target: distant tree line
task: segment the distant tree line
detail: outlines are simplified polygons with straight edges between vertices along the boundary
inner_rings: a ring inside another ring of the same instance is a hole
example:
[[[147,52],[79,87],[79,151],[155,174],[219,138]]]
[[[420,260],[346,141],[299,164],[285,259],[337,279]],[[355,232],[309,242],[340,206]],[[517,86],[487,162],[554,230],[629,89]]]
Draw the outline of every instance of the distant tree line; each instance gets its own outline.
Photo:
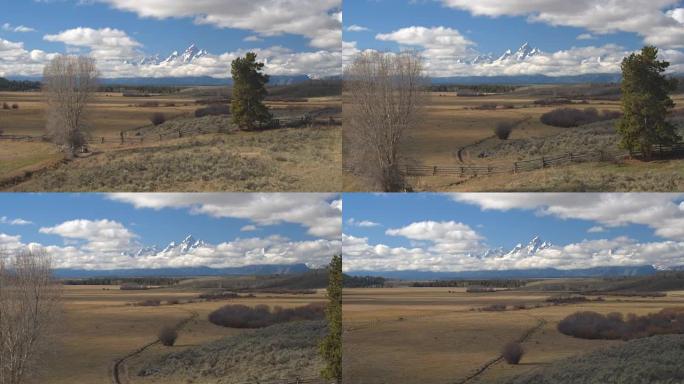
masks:
[[[345,274],[343,276],[343,288],[361,288],[380,287],[384,286],[386,279],[381,277],[369,276],[352,276]]]
[[[179,92],[184,88],[177,86],[169,86],[147,85],[119,85],[113,84],[111,85],[101,85],[98,90],[100,92],[111,93],[152,94],[174,94]]]
[[[492,84],[468,85],[448,84],[430,85],[430,92],[452,92],[469,91],[475,93],[505,93],[512,92],[521,87],[520,86],[514,85]]]
[[[33,81],[16,81],[10,80],[0,77],[0,91],[22,91],[41,90],[41,83]]]
[[[178,284],[177,283],[182,279],[165,277],[149,277],[131,278],[109,277],[101,277],[97,278],[73,279],[67,279],[62,281],[62,284],[67,285],[111,285],[134,284],[145,286],[165,286]]]
[[[527,280],[509,279],[496,279],[494,280],[441,280],[421,282],[415,282],[410,285],[413,287],[468,287],[472,286],[502,288],[518,288],[524,286],[531,281]]]

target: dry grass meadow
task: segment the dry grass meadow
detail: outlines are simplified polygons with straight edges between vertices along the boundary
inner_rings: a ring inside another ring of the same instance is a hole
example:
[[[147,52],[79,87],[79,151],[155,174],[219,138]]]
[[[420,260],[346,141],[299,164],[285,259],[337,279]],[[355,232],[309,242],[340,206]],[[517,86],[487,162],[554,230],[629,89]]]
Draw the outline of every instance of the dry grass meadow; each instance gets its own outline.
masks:
[[[119,93],[97,93],[90,118],[91,153],[66,162],[57,148],[48,142],[0,140],[0,188],[15,191],[296,191],[339,191],[341,184],[341,127],[321,123],[295,128],[286,128],[257,132],[242,132],[232,127],[229,116],[194,117],[194,111],[202,106],[194,102],[202,98],[189,90],[171,95],[144,97],[125,97]],[[4,135],[41,136],[45,134],[45,105],[39,92],[1,92],[0,103],[19,104],[18,110],[0,110],[0,129]],[[341,99],[333,96],[287,101],[270,101],[266,103],[277,118],[285,119],[324,110],[319,120],[324,122],[330,117],[339,118]],[[166,115],[167,122],[157,127],[151,125],[150,118],[156,111]],[[126,142],[121,145],[120,136],[125,131]],[[180,129],[184,131],[181,137],[175,133]],[[201,88],[198,92],[211,92]]]
[[[590,190],[613,191],[663,191],[680,190],[684,184],[684,160],[669,160],[650,163],[623,161],[616,165],[609,163],[597,163],[574,165],[559,165],[548,171],[512,174],[513,163],[517,161],[557,156],[575,152],[602,150],[618,152],[618,138],[613,127],[614,120],[571,128],[561,128],[543,124],[539,119],[543,114],[558,108],[594,108],[600,111],[620,111],[620,101],[614,97],[592,97],[583,95],[592,93],[592,87],[587,85],[572,86],[536,86],[524,87],[509,93],[472,97],[460,96],[455,92],[431,92],[422,115],[421,124],[410,131],[401,148],[402,163],[411,166],[499,166],[511,168],[511,173],[472,176],[446,175],[409,177],[408,182],[414,191],[519,191],[534,190],[567,191]],[[369,182],[350,172],[345,172],[343,182],[345,191],[363,191],[369,189]],[[494,130],[498,123],[517,123],[507,141],[495,137]],[[536,100],[552,98],[556,96],[567,97],[572,104],[548,105],[535,104]],[[679,115],[684,104],[684,94],[673,96]],[[634,181],[629,178],[640,179],[646,174],[652,175],[656,183]],[[552,179],[539,185],[540,173]],[[677,121],[684,132],[684,119],[678,117]],[[481,107],[496,105],[495,110]],[[666,182],[658,183],[663,178]]]
[[[43,359],[43,371],[36,373],[35,382],[50,384],[84,383],[97,384],[112,384],[114,362],[154,341],[161,325],[174,325],[185,319],[192,319],[180,329],[176,344],[171,347],[155,344],[125,361],[119,369],[121,383],[215,383],[219,379],[185,377],[181,374],[161,378],[153,376],[140,377],[138,371],[166,355],[192,349],[213,341],[253,333],[253,330],[227,328],[214,325],[207,320],[208,314],[221,306],[237,303],[252,306],[263,304],[287,308],[325,301],[325,290],[319,290],[314,294],[303,295],[291,294],[257,294],[253,297],[212,301],[185,302],[198,296],[203,291],[186,288],[163,288],[140,291],[119,290],[119,286],[64,286],[64,309],[58,332],[54,335],[51,350]],[[225,375],[221,383],[241,383],[245,381],[241,372]],[[149,299],[157,299],[163,302],[158,306],[142,306],[130,305]],[[234,358],[247,362],[253,357],[245,354]],[[166,305],[167,300],[179,300],[182,304]],[[314,370],[308,376],[315,376],[319,373]],[[308,372],[297,372],[304,376]]]
[[[514,291],[502,291],[486,293],[466,293],[464,288],[417,288],[401,287],[345,289],[343,315],[343,354],[344,382],[357,384],[404,383],[496,383],[564,359],[625,342],[610,340],[586,340],[565,336],[556,330],[557,323],[569,314],[584,310],[606,313],[614,312],[642,314],[659,311],[664,308],[684,306],[684,291],[671,291],[664,297],[651,298],[603,296],[606,301],[550,306],[544,301],[554,292]],[[519,365],[511,365],[498,361],[476,376],[478,369],[497,357],[505,344],[525,336],[522,346],[526,352]],[[510,309],[499,312],[478,310],[492,304],[506,304]],[[512,310],[514,305],[526,305],[528,309]]]

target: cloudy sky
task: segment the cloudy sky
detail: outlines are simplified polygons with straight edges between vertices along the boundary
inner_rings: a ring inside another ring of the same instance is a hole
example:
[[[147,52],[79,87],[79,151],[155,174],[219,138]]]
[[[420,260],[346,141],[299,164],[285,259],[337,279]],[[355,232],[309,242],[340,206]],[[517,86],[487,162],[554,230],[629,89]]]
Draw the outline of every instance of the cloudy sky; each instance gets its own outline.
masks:
[[[276,263],[281,264],[306,263],[311,266],[320,266],[328,263],[332,255],[340,252],[341,206],[339,195],[331,194],[227,194],[0,194],[0,250],[9,251],[26,247],[45,250],[52,256],[57,267],[85,269],[148,268],[198,266],[225,267]],[[185,254],[171,254],[155,253],[137,257],[129,256],[144,247],[157,246],[161,251],[172,241],[179,243],[190,234],[208,244]]]
[[[405,270],[446,271],[548,268],[571,269],[601,266],[636,265],[675,266],[684,265],[684,194],[579,194],[515,193],[495,194],[480,193],[476,194],[344,194],[343,238],[344,270],[349,271],[382,271]],[[525,245],[536,236],[553,245],[535,254],[505,255],[518,244]],[[500,246],[504,250],[499,256],[483,256]]]
[[[356,52],[369,49],[387,51],[410,49],[421,51],[425,58],[428,71],[433,76],[546,74],[552,76],[618,72],[620,62],[626,53],[640,49],[645,44],[653,44],[660,48],[662,55],[673,63],[673,70],[684,73],[684,2],[677,0],[466,0],[346,0],[344,4],[344,47],[345,63]],[[468,63],[477,55],[492,54],[496,59],[508,49],[514,51],[526,42],[541,50],[542,54],[518,63]]]
[[[207,0],[197,1],[175,0],[23,0],[19,1],[4,1],[0,19],[0,76],[39,76],[46,61],[56,53],[92,54],[97,60],[104,77],[154,76],[198,76],[229,77],[231,59],[249,50],[257,52],[267,64],[267,72],[274,75],[298,75],[327,76],[340,74],[341,68],[341,0]],[[163,60],[175,51],[181,53],[192,44],[210,53],[194,63],[167,65],[151,64],[137,65],[143,57],[158,55]]]

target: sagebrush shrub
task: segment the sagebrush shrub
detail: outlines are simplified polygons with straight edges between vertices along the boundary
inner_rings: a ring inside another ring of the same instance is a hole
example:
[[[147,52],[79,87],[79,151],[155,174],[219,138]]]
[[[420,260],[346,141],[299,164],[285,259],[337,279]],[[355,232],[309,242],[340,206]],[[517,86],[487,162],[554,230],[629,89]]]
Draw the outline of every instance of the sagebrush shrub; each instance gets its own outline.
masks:
[[[505,361],[509,364],[517,365],[520,361],[523,355],[524,355],[524,351],[520,343],[514,342],[506,344],[502,350],[502,355]]]
[[[512,132],[513,128],[516,124],[512,122],[499,122],[496,126],[494,131],[496,136],[501,140],[507,140]]]
[[[166,118],[164,114],[159,112],[152,114],[150,118],[151,123],[156,126],[162,124],[166,121]]]
[[[165,326],[160,329],[158,334],[158,338],[161,343],[165,346],[173,346],[178,336],[178,331],[173,327],[169,326]]]

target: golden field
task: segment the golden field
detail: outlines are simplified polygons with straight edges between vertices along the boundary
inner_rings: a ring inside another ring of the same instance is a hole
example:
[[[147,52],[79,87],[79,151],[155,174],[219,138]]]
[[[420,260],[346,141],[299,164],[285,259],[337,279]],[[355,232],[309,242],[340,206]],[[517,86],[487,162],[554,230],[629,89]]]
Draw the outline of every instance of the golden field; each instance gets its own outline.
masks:
[[[146,383],[153,379],[140,377],[136,373],[142,365],[165,354],[176,352],[215,340],[251,331],[215,326],[206,319],[209,313],[227,304],[241,304],[251,306],[262,304],[271,306],[294,307],[324,300],[324,289],[309,295],[279,294],[257,294],[252,298],[215,301],[200,301],[193,303],[182,303],[195,297],[202,291],[183,288],[163,288],[140,291],[121,291],[118,286],[64,286],[63,312],[55,327],[56,331],[52,337],[50,352],[42,359],[41,370],[36,374],[35,381],[47,384],[78,383],[109,384],[113,382],[113,364],[117,360],[156,340],[158,330],[164,325],[174,325],[187,318],[193,319],[180,330],[178,339],[173,347],[167,347],[157,344],[125,361],[119,370],[122,374],[121,383]],[[161,306],[137,306],[132,304],[150,299],[162,300]],[[178,377],[164,382],[187,383],[188,378]],[[180,299],[181,304],[166,305],[166,300]]]
[[[543,301],[554,293],[548,292],[504,291],[485,293],[466,293],[463,288],[378,288],[344,289],[343,322],[344,326],[343,347],[344,382],[357,384],[404,383],[491,383],[542,367],[551,362],[623,342],[619,341],[578,339],[561,334],[555,329],[558,321],[575,312],[585,310],[607,313],[614,312],[644,314],[658,311],[664,308],[684,306],[684,291],[668,292],[666,297],[652,298],[603,296],[606,301],[554,306],[547,306]],[[526,353],[519,365],[509,365],[501,361],[490,366],[480,374],[474,375],[480,367],[499,356],[502,346],[529,333],[522,345]],[[491,312],[478,310],[492,304],[541,306],[537,308]]]

